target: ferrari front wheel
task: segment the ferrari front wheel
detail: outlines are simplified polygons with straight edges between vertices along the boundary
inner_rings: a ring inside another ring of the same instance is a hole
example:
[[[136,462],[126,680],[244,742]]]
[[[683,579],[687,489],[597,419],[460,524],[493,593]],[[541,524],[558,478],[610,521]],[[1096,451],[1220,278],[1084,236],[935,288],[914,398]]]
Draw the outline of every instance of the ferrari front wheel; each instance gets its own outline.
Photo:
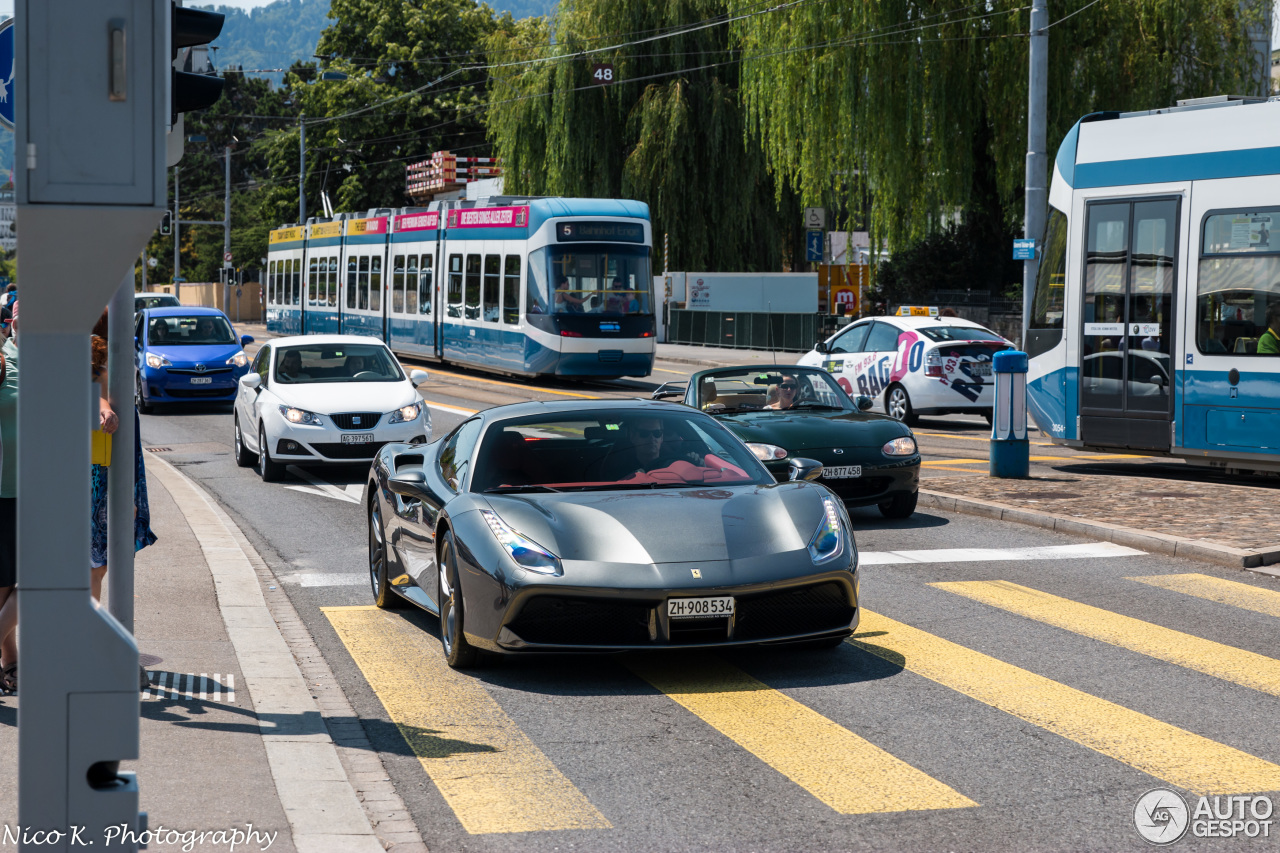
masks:
[[[464,606],[462,594],[458,582],[454,539],[451,531],[445,531],[440,549],[437,598],[440,614],[440,627],[442,646],[448,665],[454,669],[466,669],[476,666],[479,660],[479,651],[468,643],[464,631]]]

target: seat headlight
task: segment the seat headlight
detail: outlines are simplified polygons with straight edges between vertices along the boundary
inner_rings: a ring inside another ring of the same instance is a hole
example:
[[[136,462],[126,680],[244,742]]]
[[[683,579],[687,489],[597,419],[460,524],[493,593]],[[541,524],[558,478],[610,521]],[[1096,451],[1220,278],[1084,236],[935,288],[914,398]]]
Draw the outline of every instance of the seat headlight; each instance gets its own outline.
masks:
[[[561,563],[557,557],[530,539],[515,531],[490,510],[481,510],[482,515],[495,536],[508,552],[512,559],[520,566],[531,571],[549,575],[562,575]]]
[[[748,442],[746,445],[760,461],[772,461],[786,458],[788,453],[785,449],[771,444],[764,443]]]
[[[421,404],[415,403],[400,408],[392,412],[387,419],[387,423],[400,423],[415,421],[421,412]]]
[[[287,421],[293,424],[323,426],[323,421],[320,415],[294,407],[280,405],[279,408],[281,413]]]
[[[886,456],[909,456],[917,453],[917,447],[913,438],[909,436],[904,436],[892,440],[883,446],[882,451]]]
[[[847,535],[842,520],[840,511],[833,497],[824,496],[822,500],[823,506],[823,516],[808,545],[808,550],[815,565],[821,565],[836,559],[845,552],[845,539]]]
[[[227,360],[226,364],[236,367],[245,367],[248,363],[248,357],[242,350]]]
[[[154,353],[148,353],[145,360],[148,367],[157,368],[172,366],[172,363],[166,358]]]

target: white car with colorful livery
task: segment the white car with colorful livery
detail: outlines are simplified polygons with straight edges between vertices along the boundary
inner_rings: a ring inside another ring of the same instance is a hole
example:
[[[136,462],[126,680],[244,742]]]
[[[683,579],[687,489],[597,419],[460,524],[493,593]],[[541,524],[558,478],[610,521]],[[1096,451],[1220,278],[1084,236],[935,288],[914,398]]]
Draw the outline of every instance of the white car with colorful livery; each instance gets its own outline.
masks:
[[[826,368],[849,396],[867,395],[875,401],[874,408],[910,425],[920,416],[959,413],[980,414],[990,418],[994,399],[992,357],[996,352],[1013,348],[1013,343],[979,324],[956,317],[885,316],[861,319],[845,327],[801,358],[797,364]]]

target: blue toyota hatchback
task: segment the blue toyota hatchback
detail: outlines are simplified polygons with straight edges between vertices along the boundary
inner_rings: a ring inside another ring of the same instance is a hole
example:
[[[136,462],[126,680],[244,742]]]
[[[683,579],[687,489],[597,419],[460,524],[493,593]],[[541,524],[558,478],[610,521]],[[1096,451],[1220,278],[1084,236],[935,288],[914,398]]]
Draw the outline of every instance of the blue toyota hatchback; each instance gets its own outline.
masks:
[[[149,413],[158,404],[201,402],[233,403],[236,397],[239,379],[249,370],[249,360],[242,348],[254,339],[246,334],[237,338],[231,323],[221,310],[210,308],[183,306],[142,310],[136,317],[135,342],[137,371],[136,402],[140,412]]]

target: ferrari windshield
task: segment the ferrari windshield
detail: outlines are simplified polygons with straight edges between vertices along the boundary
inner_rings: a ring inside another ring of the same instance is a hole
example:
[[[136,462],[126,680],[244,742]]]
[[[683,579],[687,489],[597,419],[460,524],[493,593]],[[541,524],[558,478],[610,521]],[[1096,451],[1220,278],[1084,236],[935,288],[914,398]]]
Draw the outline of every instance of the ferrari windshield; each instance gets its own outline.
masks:
[[[809,368],[778,367],[767,369],[749,369],[722,371],[703,376],[698,382],[696,403],[700,409],[715,414],[755,410],[776,411],[815,409],[838,411],[852,411],[853,407],[849,398],[826,371]]]
[[[672,488],[774,483],[773,478],[735,436],[711,419],[694,412],[655,407],[648,409],[553,413],[503,421],[489,428],[476,457],[470,489],[477,492],[568,491]]]

